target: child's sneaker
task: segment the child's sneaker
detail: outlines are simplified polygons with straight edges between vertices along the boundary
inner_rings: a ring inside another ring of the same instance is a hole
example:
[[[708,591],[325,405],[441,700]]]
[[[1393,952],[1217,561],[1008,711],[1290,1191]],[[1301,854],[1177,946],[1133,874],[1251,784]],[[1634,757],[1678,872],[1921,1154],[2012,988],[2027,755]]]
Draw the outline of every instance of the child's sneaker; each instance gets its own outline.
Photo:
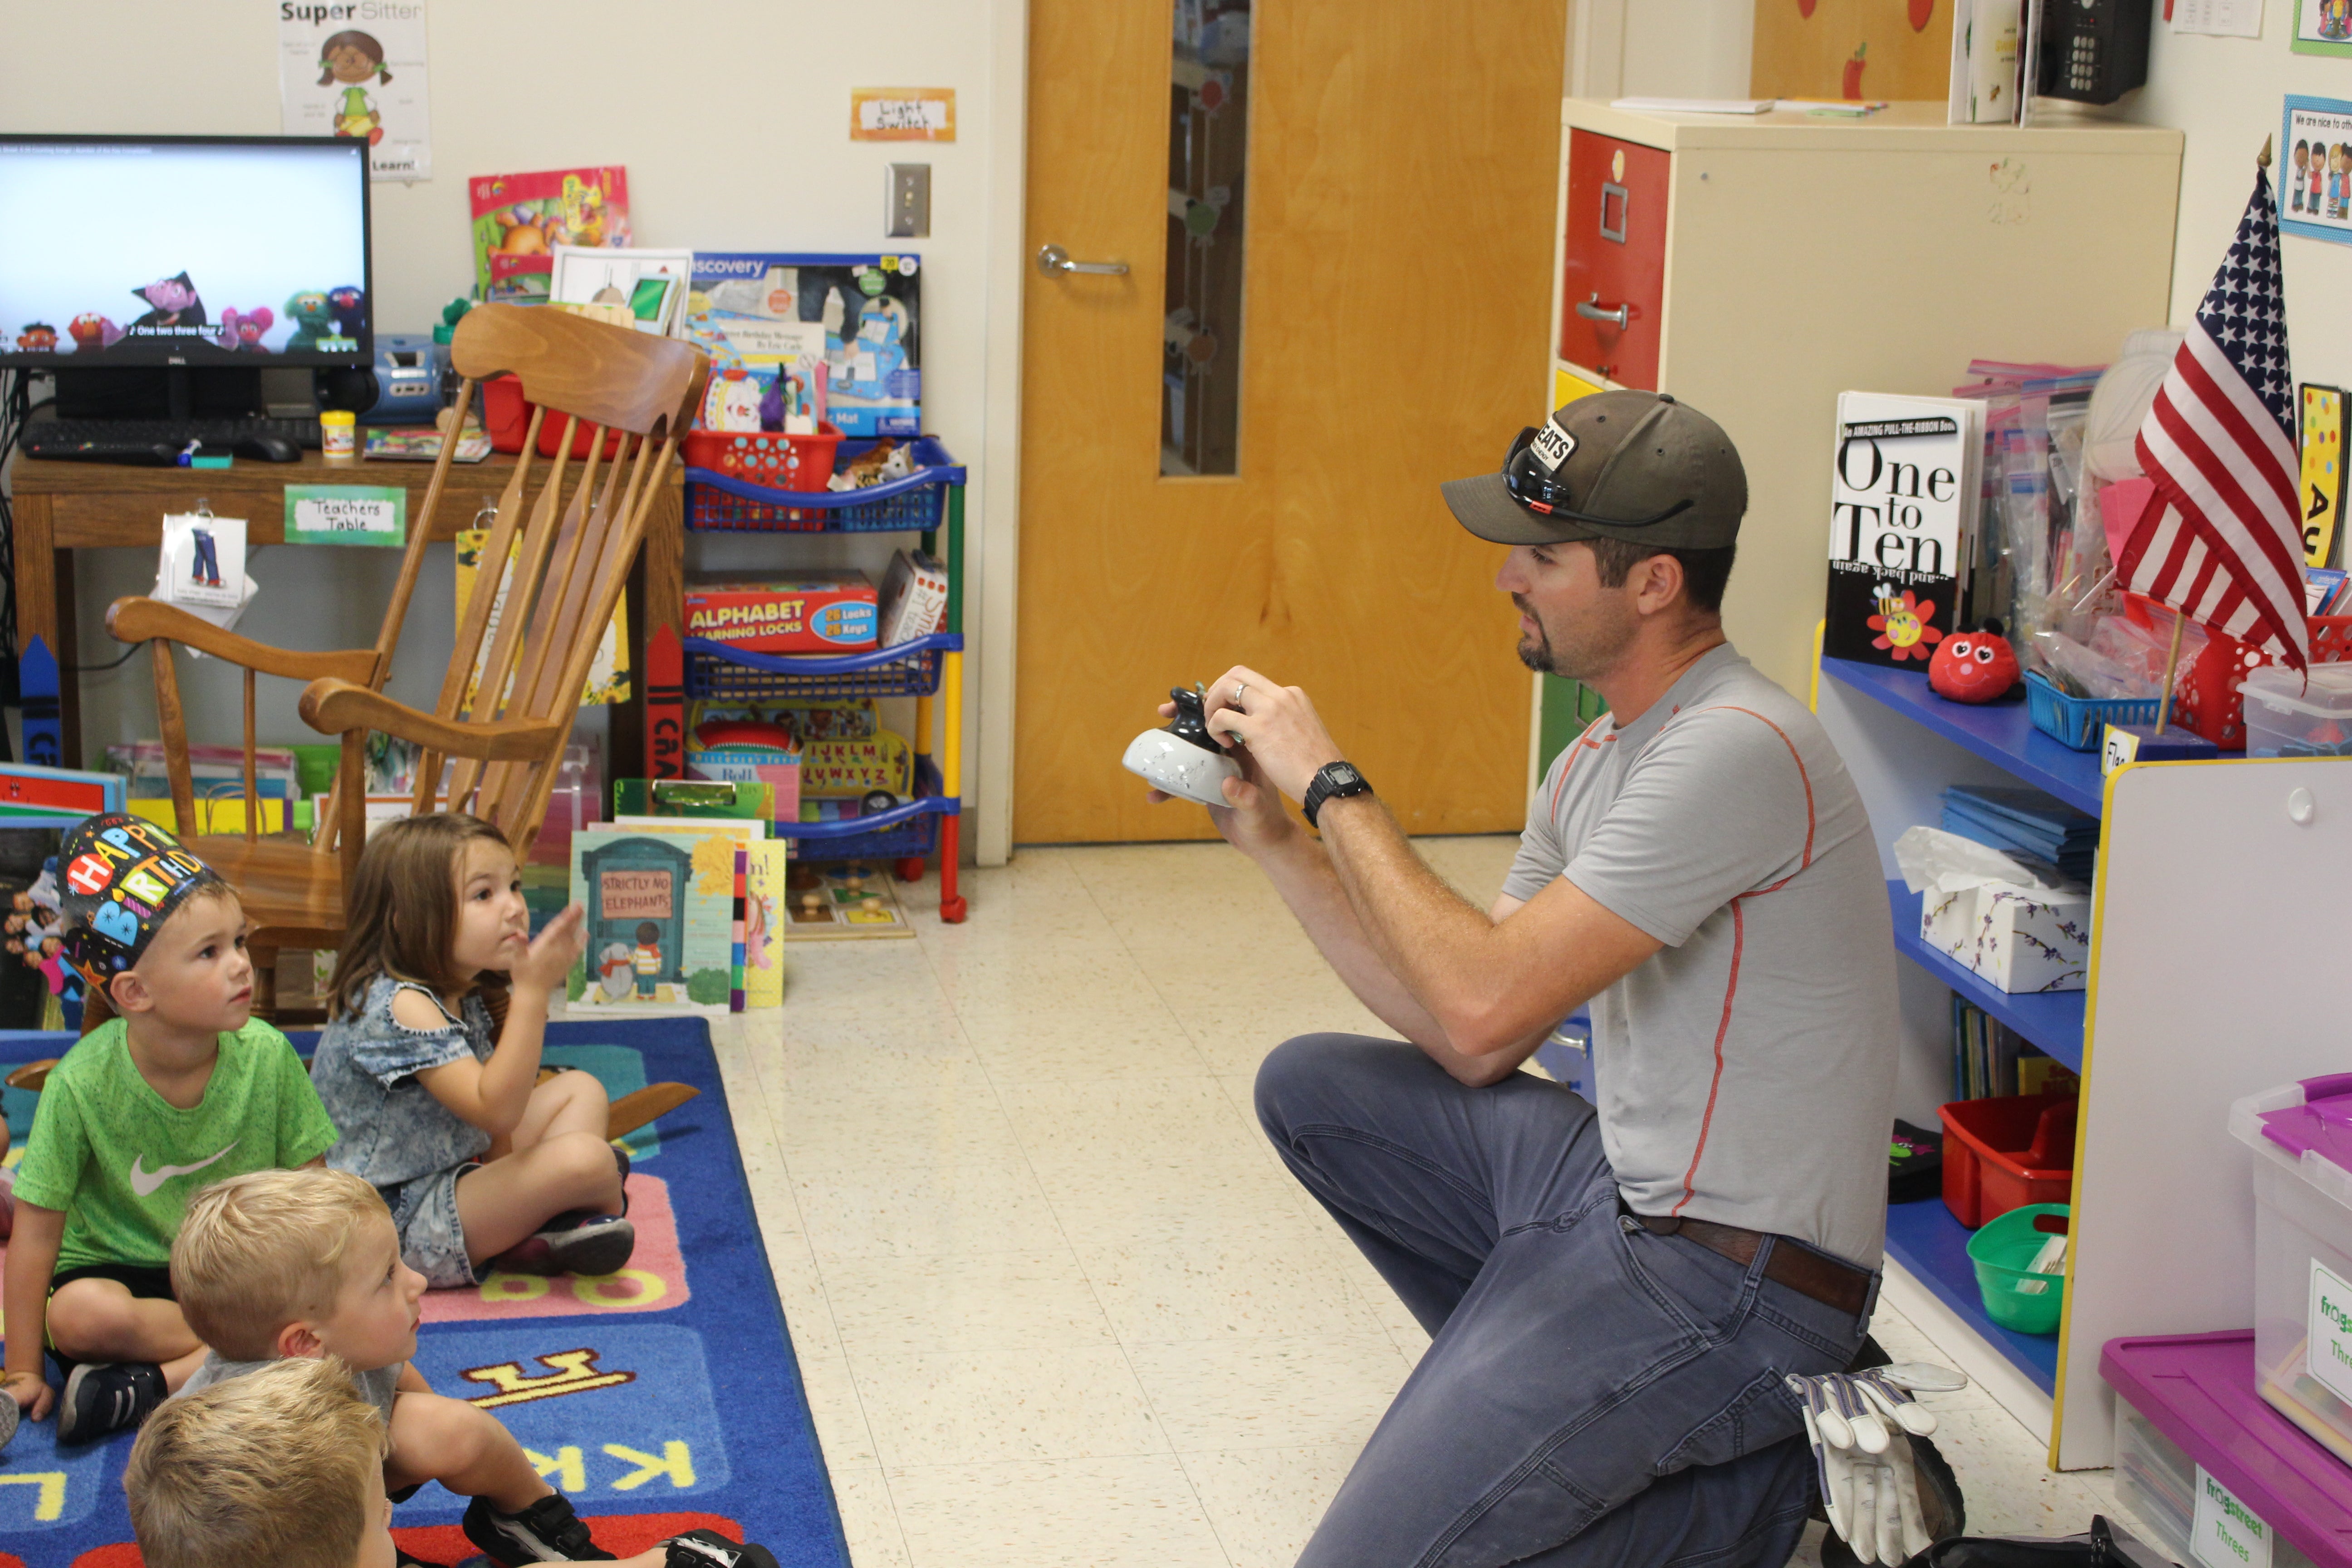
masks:
[[[153,1363],[81,1363],[69,1375],[58,1407],[58,1441],[62,1444],[86,1442],[136,1426],[169,1395],[161,1368]]]
[[[570,1502],[560,1493],[553,1493],[513,1515],[499,1512],[482,1498],[472,1499],[462,1519],[462,1530],[468,1540],[502,1568],[541,1562],[612,1561],[614,1555],[593,1545],[587,1525],[578,1519]]]
[[[20,1424],[21,1413],[13,1397],[0,1394],[0,1449],[5,1449],[15,1435]]]
[[[777,1560],[768,1549],[755,1543],[737,1543],[709,1529],[698,1529],[664,1542],[667,1568],[778,1568]]]
[[[510,1273],[546,1276],[564,1274],[609,1275],[627,1264],[634,1251],[634,1226],[624,1215],[597,1215],[577,1216],[565,1215],[490,1261],[490,1268]]]

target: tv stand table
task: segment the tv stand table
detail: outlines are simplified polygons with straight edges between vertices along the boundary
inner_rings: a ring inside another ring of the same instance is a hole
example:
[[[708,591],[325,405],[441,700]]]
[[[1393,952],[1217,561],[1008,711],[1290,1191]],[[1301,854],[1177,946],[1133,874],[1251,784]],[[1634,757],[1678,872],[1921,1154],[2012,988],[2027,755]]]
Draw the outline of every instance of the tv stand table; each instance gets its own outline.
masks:
[[[420,517],[433,465],[366,462],[328,464],[314,451],[292,464],[241,460],[226,470],[128,466],[19,458],[13,467],[14,549],[19,652],[38,635],[58,659],[62,766],[85,766],[79,709],[73,551],[87,547],[160,548],[163,515],[194,510],[200,497],[219,515],[247,518],[250,545],[284,543],[284,488],[289,484],[404,485],[412,523]],[[632,569],[627,599],[629,646],[642,650],[646,634],[667,625],[682,636],[682,466],[673,466],[666,489],[650,513],[644,545]],[[503,491],[516,459],[496,453],[479,464],[452,464],[432,538],[447,541]],[[611,755],[621,760],[642,756],[644,679],[640,655],[630,701],[612,710]],[[525,501],[532,500],[551,463],[536,458]]]

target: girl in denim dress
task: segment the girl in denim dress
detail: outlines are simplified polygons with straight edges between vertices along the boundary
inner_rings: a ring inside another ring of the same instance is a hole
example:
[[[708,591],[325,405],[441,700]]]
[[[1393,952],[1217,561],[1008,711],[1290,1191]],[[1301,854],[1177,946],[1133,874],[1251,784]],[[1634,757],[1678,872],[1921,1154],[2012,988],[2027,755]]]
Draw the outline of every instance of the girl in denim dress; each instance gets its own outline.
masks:
[[[469,815],[445,813],[403,819],[384,826],[368,840],[349,893],[347,935],[331,983],[331,1016],[314,1055],[312,1079],[341,1135],[327,1162],[375,1185],[391,1209],[405,1260],[437,1288],[473,1284],[485,1268],[535,1274],[608,1274],[625,1265],[635,1247],[623,1190],[627,1158],[606,1141],[607,1097],[592,1074],[565,1071],[538,1081],[548,1004],[584,947],[583,910],[574,904],[531,940],[514,853],[495,826]]]

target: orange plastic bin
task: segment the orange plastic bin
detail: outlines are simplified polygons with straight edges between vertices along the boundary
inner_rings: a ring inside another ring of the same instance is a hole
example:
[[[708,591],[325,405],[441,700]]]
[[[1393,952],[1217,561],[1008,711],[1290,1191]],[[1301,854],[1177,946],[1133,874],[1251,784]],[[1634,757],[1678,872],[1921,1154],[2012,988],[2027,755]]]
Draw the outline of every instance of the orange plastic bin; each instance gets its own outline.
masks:
[[[2071,1094],[1994,1098],[1952,1102],[1937,1109],[1946,1131],[1942,1172],[1944,1202],[1963,1226],[1973,1229],[2014,1208],[2035,1204],[2065,1204],[2070,1202],[2078,1099]]]

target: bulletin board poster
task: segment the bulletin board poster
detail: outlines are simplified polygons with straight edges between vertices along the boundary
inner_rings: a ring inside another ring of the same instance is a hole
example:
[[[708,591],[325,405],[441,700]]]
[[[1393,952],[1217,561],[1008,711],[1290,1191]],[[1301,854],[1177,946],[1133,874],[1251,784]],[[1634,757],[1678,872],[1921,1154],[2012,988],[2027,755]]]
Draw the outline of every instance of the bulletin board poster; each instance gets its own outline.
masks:
[[[2295,0],[2295,24],[2291,47],[2294,53],[2352,56],[2352,0]]]
[[[2280,156],[2276,163],[2279,226],[2284,233],[2352,245],[2352,101],[2298,96],[2285,97]]]
[[[429,177],[431,158],[426,64],[426,9],[424,0],[278,0],[281,132],[290,136],[334,136],[367,140],[373,179],[411,181]]]

